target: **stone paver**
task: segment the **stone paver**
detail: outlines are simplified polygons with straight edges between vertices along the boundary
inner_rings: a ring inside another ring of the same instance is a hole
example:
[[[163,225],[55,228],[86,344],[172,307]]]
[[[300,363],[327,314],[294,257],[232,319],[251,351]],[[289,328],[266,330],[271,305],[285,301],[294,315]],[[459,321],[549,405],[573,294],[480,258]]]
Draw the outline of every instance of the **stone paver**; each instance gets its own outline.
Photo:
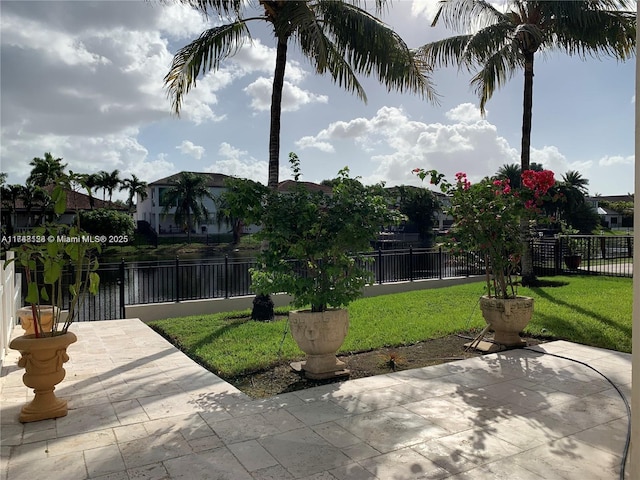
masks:
[[[16,420],[21,407],[33,394],[22,384],[17,352],[12,351],[4,358],[0,382],[0,480],[30,479],[185,480],[314,480],[513,479],[601,479],[618,477],[628,423],[625,407],[613,385],[585,365],[540,353],[544,351],[574,358],[605,373],[627,397],[631,394],[631,355],[560,341],[539,345],[530,350],[513,350],[457,362],[326,385],[255,401],[189,359],[137,319],[113,321],[78,323],[71,327],[80,340],[68,350],[67,378],[57,389],[58,395],[69,400],[68,417],[22,425]]]

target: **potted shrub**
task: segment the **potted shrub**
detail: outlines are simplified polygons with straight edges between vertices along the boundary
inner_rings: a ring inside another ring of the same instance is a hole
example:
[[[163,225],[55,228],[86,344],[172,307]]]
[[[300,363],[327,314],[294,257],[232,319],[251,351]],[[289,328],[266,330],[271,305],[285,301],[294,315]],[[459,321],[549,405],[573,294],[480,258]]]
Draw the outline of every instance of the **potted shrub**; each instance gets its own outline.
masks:
[[[77,317],[79,308],[87,293],[97,293],[99,281],[97,272],[98,264],[94,254],[100,250],[100,244],[80,229],[77,214],[74,226],[51,223],[34,229],[25,236],[24,242],[14,249],[16,255],[12,260],[24,267],[27,286],[25,301],[29,305],[20,314],[25,318],[29,318],[30,327],[24,335],[11,340],[10,348],[20,351],[21,355],[18,365],[26,370],[23,379],[25,385],[34,389],[35,398],[21,409],[20,422],[29,422],[65,416],[67,412],[67,401],[56,397],[54,393],[55,386],[63,380],[66,374],[63,365],[69,358],[66,352],[67,347],[78,339],[73,332],[68,331],[71,324]],[[68,176],[57,184],[52,193],[55,215],[61,215],[66,209],[66,188],[70,180]],[[69,310],[63,313],[63,288],[69,289]],[[67,267],[72,267],[73,276],[69,281],[63,277]]]
[[[488,327],[494,331],[494,342],[509,347],[524,344],[519,334],[530,321],[533,311],[533,298],[518,295],[516,277],[524,246],[520,226],[522,218],[528,220],[532,226],[541,216],[540,206],[547,197],[547,192],[555,183],[553,172],[547,170],[539,171],[526,170],[522,174],[522,188],[513,189],[508,180],[486,178],[472,186],[464,172],[457,173],[455,183],[446,182],[443,175],[434,170],[427,171],[418,168],[413,171],[422,179],[429,177],[432,184],[440,186],[441,190],[449,196],[450,206],[448,213],[453,217],[454,223],[450,231],[451,247],[457,252],[478,252],[484,260],[486,276],[486,294],[480,298],[480,307]]]
[[[572,270],[576,270],[580,267],[582,259],[582,249],[577,239],[571,236],[579,232],[577,230],[570,228],[563,228],[563,233],[567,236],[563,237],[566,239],[566,252],[563,258],[568,269]]]
[[[289,320],[292,336],[307,356],[301,367],[307,377],[315,379],[328,378],[346,374],[345,365],[336,358],[335,354],[342,344],[348,330],[348,313],[344,307],[361,295],[365,284],[371,282],[373,274],[368,268],[364,252],[371,249],[371,243],[382,226],[390,221],[393,216],[382,197],[380,186],[368,187],[349,176],[347,167],[332,182],[331,193],[312,188],[300,181],[299,158],[292,152],[290,158],[295,180],[291,189],[286,191],[275,191],[255,183],[239,180],[233,180],[224,196],[234,215],[262,227],[258,234],[265,246],[258,257],[259,268],[252,270],[252,287],[258,294],[289,293],[293,298],[292,305],[300,310],[290,311]]]

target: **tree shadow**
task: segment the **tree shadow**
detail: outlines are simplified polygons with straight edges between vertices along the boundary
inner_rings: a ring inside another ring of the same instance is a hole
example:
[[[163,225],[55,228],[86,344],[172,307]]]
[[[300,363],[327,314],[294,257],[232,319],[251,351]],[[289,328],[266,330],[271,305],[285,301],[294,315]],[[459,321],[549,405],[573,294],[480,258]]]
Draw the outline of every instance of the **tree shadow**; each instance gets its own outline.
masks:
[[[548,292],[540,288],[532,288],[531,290],[541,297],[551,302],[551,303],[569,308],[581,314],[603,323],[631,338],[632,332],[631,325],[627,326],[618,324],[612,321],[605,316],[587,309],[576,303],[571,303],[557,298],[553,296]],[[573,333],[577,336],[572,338],[573,341],[584,338],[583,336],[577,329],[571,329]],[[562,322],[566,325],[569,325],[565,322]]]

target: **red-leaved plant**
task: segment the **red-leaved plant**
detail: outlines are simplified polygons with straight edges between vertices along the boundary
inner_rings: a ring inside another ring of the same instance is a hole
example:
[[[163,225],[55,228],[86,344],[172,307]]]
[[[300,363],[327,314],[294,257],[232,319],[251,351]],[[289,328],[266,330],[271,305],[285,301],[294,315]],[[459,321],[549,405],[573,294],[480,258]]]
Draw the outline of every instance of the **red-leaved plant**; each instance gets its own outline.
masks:
[[[463,171],[455,174],[455,184],[445,180],[444,175],[434,170],[425,170],[417,167],[412,172],[423,180],[428,176],[432,185],[438,185],[443,193],[447,194],[451,205],[445,212],[453,217],[454,222],[450,231],[450,242],[454,253],[471,252],[478,252],[483,258],[487,274],[487,295],[501,298],[512,298],[516,296],[514,277],[518,267],[524,246],[520,225],[523,218],[533,223],[543,219],[540,206],[548,197],[547,193],[555,182],[553,171],[546,170],[540,171],[527,170],[522,173],[522,187],[518,189],[511,187],[509,180],[486,178],[472,185]]]

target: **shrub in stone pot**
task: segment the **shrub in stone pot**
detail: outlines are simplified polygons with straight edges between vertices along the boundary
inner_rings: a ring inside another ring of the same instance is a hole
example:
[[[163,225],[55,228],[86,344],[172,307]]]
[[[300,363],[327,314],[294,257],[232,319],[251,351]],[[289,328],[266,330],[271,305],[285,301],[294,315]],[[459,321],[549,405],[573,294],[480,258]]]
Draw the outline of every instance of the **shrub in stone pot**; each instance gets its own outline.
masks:
[[[292,152],[290,159],[294,175],[294,182],[285,182],[290,188],[271,189],[255,183],[241,180],[232,180],[225,195],[227,204],[248,223],[259,225],[261,229],[257,235],[263,240],[265,246],[258,259],[258,267],[252,271],[252,287],[258,293],[287,293],[293,297],[292,305],[300,310],[291,311],[289,318],[292,336],[307,357],[300,367],[308,378],[319,379],[348,374],[345,365],[336,358],[336,352],[341,346],[348,331],[349,320],[346,306],[362,294],[364,286],[372,281],[373,275],[365,255],[382,226],[392,222],[394,218],[383,197],[381,186],[364,186],[357,178],[350,178],[347,168],[341,170],[328,188],[300,181],[299,158]]]
[[[483,260],[486,271],[486,294],[480,298],[480,308],[489,329],[494,330],[494,344],[510,347],[525,345],[519,334],[526,326],[532,317],[534,303],[532,298],[518,295],[516,278],[525,246],[521,226],[524,221],[531,225],[546,220],[540,207],[548,197],[547,192],[555,183],[553,171],[545,170],[540,171],[526,170],[522,173],[521,188],[512,188],[508,179],[486,178],[472,185],[464,172],[457,172],[454,184],[444,180],[444,175],[434,170],[428,171],[418,168],[413,171],[422,179],[429,177],[432,184],[440,185],[441,189],[448,197],[450,204],[448,211],[454,222],[450,232],[450,245],[454,252],[478,252]]]
[[[80,229],[78,223],[70,226],[56,223],[51,223],[34,229],[28,235],[29,241],[14,248],[15,256],[11,260],[23,267],[27,286],[25,301],[28,305],[19,311],[22,318],[28,319],[28,327],[24,335],[14,338],[9,347],[22,353],[18,365],[25,368],[24,384],[34,389],[35,398],[21,409],[20,422],[30,422],[60,417],[67,414],[67,400],[58,399],[54,393],[55,386],[63,380],[66,372],[63,365],[69,358],[66,352],[68,346],[77,341],[76,335],[68,330],[71,324],[77,317],[79,308],[87,294],[97,292],[99,281],[96,254],[101,248],[90,235]],[[60,179],[52,193],[55,214],[60,215],[66,211],[66,187],[70,179],[66,177]],[[63,312],[63,289],[69,289],[69,310]],[[73,276],[69,279],[65,278],[64,271],[70,268]]]

